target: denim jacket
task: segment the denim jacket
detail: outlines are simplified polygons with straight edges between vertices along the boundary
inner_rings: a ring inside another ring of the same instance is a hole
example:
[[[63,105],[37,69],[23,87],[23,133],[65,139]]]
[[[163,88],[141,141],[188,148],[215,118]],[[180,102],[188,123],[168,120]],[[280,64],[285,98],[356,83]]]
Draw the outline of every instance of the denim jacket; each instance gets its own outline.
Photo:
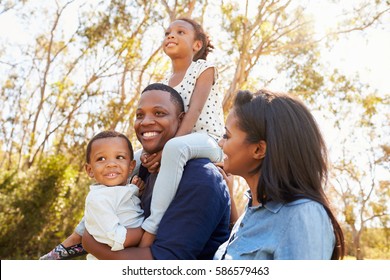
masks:
[[[308,260],[321,259],[330,259],[335,245],[335,237],[332,225],[330,219],[322,205],[309,199],[303,198],[289,203],[278,203],[270,201],[263,205],[256,206],[252,207],[250,200],[247,206],[245,213],[238,219],[231,233],[229,240],[220,246],[213,259],[254,260],[267,260],[276,259],[283,260],[304,259]]]

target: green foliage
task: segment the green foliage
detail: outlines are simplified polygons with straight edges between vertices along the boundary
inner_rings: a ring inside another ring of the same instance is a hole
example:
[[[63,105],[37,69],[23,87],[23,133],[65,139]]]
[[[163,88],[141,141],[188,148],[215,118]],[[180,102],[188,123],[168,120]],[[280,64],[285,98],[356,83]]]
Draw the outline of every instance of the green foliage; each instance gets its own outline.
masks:
[[[32,168],[25,173],[5,173],[1,176],[0,191],[1,213],[0,220],[1,228],[0,237],[1,259],[25,259],[38,258],[41,254],[45,253],[68,236],[83,214],[83,203],[87,188],[87,184],[81,180],[77,183],[78,173],[74,166],[70,165],[66,158],[62,155],[45,158],[39,166]]]
[[[377,259],[390,260],[390,230],[387,228],[366,228],[362,236],[361,241],[362,245],[360,249],[364,255],[364,259]],[[347,230],[344,229],[346,250],[347,255],[353,257],[350,259],[356,259],[355,250],[351,233]]]

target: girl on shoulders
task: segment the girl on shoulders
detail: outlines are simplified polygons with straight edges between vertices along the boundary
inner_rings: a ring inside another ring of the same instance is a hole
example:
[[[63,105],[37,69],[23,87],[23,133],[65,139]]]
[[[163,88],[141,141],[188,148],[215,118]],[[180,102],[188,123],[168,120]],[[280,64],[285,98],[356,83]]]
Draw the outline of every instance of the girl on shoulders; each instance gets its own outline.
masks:
[[[222,135],[224,126],[223,121],[222,98],[218,91],[218,85],[217,81],[218,75],[216,67],[205,59],[213,47],[202,27],[194,20],[186,18],[181,18],[172,22],[166,30],[163,42],[163,49],[166,55],[172,60],[172,73],[162,82],[177,90],[183,99],[185,107],[185,114],[175,137],[166,144],[161,154],[142,154],[141,159],[142,164],[152,172],[160,168],[153,193],[151,207],[151,215],[144,221],[142,228],[146,231],[139,246],[149,246],[153,241],[162,217],[175,195],[187,161],[196,158],[208,158],[213,162],[218,162],[222,160],[222,150],[217,144]],[[153,137],[153,133],[158,132],[158,128],[153,122],[144,127],[149,132],[148,136]]]

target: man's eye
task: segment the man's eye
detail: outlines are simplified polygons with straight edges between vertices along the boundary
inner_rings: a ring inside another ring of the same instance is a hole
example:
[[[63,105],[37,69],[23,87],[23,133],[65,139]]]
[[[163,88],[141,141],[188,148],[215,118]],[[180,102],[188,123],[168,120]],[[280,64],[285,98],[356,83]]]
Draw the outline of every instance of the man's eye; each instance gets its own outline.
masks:
[[[117,159],[125,159],[125,157],[123,156],[118,156]]]
[[[163,112],[156,112],[155,115],[158,116],[163,116],[166,114]]]
[[[143,114],[136,114],[136,119],[142,119],[143,118]]]
[[[100,157],[96,160],[99,161],[104,161],[105,159],[105,157]]]

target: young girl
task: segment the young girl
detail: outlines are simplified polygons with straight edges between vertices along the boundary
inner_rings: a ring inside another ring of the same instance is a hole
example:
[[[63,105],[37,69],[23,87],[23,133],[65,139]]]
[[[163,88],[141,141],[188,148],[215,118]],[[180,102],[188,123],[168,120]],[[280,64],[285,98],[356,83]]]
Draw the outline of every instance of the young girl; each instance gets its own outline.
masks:
[[[142,226],[145,232],[141,242],[141,246],[149,246],[153,241],[162,217],[174,197],[180,181],[184,167],[187,161],[193,158],[208,158],[214,162],[222,161],[222,151],[217,143],[223,132],[223,114],[221,101],[222,97],[217,92],[217,71],[214,65],[205,60],[209,52],[214,48],[200,25],[192,19],[181,18],[172,22],[166,31],[163,43],[163,51],[170,57],[172,64],[172,73],[163,83],[175,88],[183,98],[186,113],[175,138],[171,139],[165,146],[162,155],[157,154],[151,155],[143,154],[141,158],[142,164],[149,169],[156,169],[161,161],[159,173],[155,185],[151,207],[151,214],[144,222]]]

